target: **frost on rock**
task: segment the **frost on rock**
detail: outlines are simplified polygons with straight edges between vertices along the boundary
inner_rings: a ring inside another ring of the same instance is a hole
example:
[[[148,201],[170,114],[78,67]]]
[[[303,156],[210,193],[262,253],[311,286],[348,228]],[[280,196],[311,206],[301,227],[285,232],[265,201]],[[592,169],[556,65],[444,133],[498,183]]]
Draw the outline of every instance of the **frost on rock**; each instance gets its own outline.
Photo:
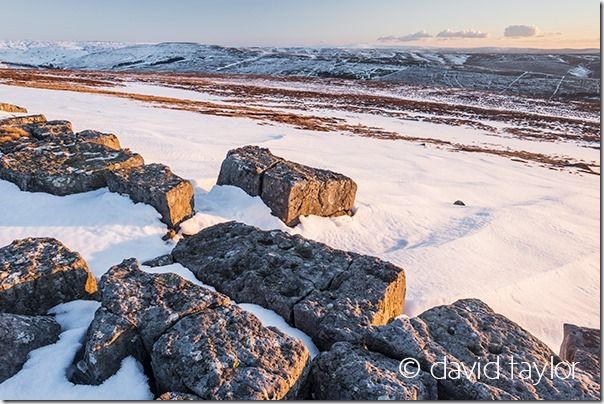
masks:
[[[0,248],[0,312],[6,312],[31,315],[46,314],[47,310],[58,304],[74,300],[95,298],[97,291],[96,280],[89,270],[87,264],[79,254],[70,250],[57,240],[50,238],[28,238],[14,241],[10,245]]]
[[[82,347],[71,370],[71,380],[79,383],[100,384],[118,369],[120,361],[127,356],[133,356],[146,365],[150,378],[158,393],[175,392],[194,394],[204,399],[259,399],[296,397],[308,372],[310,355],[303,343],[284,334],[276,329],[264,327],[256,317],[233,305],[227,297],[194,284],[175,274],[149,274],[141,271],[137,261],[130,259],[110,269],[101,279],[102,306],[96,313]]]
[[[293,236],[281,231],[264,231],[238,222],[227,222],[210,227],[180,241],[172,252],[175,261],[190,269],[198,279],[239,302],[254,303],[274,311],[281,316],[290,324],[308,334],[320,349],[326,349],[336,341],[352,341],[357,340],[363,328],[370,325],[384,324],[402,313],[406,289],[404,269],[377,258],[334,249],[324,244],[309,240],[297,235]]]

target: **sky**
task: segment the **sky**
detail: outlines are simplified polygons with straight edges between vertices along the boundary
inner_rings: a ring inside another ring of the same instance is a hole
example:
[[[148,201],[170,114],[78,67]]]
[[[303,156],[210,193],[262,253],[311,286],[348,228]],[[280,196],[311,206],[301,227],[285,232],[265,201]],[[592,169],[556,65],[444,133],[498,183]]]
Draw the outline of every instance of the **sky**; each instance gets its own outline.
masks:
[[[179,41],[234,46],[392,46],[474,47],[599,48],[600,28],[600,0],[293,0],[24,0],[0,0],[0,40],[53,40],[139,42],[145,43]]]

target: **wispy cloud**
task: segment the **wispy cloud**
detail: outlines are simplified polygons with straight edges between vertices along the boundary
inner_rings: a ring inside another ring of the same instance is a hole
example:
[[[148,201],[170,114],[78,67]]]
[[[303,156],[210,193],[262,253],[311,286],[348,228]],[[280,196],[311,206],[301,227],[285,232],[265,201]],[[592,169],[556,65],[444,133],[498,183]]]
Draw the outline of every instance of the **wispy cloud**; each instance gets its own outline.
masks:
[[[378,41],[385,42],[407,42],[416,41],[432,37],[432,35],[427,32],[423,30],[415,33],[401,36],[386,36],[378,38]]]
[[[523,25],[511,25],[506,27],[504,31],[504,36],[511,38],[520,38],[535,37],[540,34],[539,28],[535,26]]]
[[[436,37],[440,38],[451,39],[455,39],[482,38],[486,38],[490,35],[488,33],[479,31],[471,30],[454,31],[446,29],[437,34]]]

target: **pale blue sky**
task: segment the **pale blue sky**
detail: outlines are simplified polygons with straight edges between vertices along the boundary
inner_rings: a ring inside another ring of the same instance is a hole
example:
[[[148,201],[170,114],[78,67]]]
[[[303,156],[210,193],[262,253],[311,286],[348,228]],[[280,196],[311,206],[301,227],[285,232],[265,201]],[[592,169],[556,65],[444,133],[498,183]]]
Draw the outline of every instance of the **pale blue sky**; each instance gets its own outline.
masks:
[[[81,40],[98,40],[132,42],[188,41],[224,45],[273,45],[277,46],[300,45],[325,46],[372,45],[485,46],[589,47],[599,47],[599,0],[347,0],[163,0],[0,0],[0,39]],[[529,26],[518,31],[524,36],[504,37],[504,29],[512,25]],[[447,29],[454,33],[446,39],[436,34]],[[387,41],[377,41],[381,37],[394,37]],[[408,35],[426,31],[414,37]]]

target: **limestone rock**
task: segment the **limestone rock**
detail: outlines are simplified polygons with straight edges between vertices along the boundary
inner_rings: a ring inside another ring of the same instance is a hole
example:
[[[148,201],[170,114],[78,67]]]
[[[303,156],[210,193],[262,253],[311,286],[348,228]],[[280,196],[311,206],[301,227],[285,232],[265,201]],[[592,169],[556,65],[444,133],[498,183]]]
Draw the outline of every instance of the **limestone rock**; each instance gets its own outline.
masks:
[[[475,299],[464,299],[452,304],[433,308],[412,319],[396,319],[386,326],[371,327],[365,337],[366,348],[398,360],[415,357],[424,371],[430,371],[443,380],[438,380],[439,399],[474,400],[513,399],[528,400],[543,399],[547,400],[594,399],[599,398],[600,386],[587,374],[576,368],[574,378],[550,377],[552,369],[562,361],[545,344],[505,317],[492,311],[485,303]],[[451,376],[452,363],[471,369],[475,363],[494,363],[499,360],[498,372],[494,373],[492,364],[490,378],[484,373],[479,378],[476,372],[460,377]],[[541,373],[545,367],[545,376],[539,380],[534,367],[531,374],[533,378],[527,379],[526,366],[522,362],[537,365]],[[561,365],[560,375],[568,375],[562,368],[566,369],[565,365]],[[512,373],[511,357],[516,364]],[[449,365],[445,368],[445,357]]]
[[[143,265],[151,267],[158,267],[170,265],[174,263],[173,258],[171,254],[167,254],[152,259],[144,262],[141,264]]]
[[[44,115],[39,114],[35,115],[32,115],[0,119],[0,127],[13,126],[18,126],[36,123],[42,123],[47,121]]]
[[[323,352],[313,360],[310,384],[313,398],[319,400],[433,400],[437,399],[437,386],[436,381],[429,373],[421,371],[417,377],[406,379],[399,372],[399,361],[387,357],[379,353],[369,351],[361,346],[356,346],[346,342],[337,342],[329,351]]]
[[[25,130],[29,132],[31,136],[39,140],[45,139],[49,137],[59,136],[64,135],[72,135],[73,133],[71,122],[63,120],[54,120],[51,121],[31,123],[23,126]]]
[[[287,336],[275,329],[264,327],[257,318],[232,304],[226,296],[195,285],[175,274],[149,274],[141,271],[136,260],[130,259],[110,269],[101,279],[102,307],[97,312],[72,370],[71,381],[99,384],[116,371],[121,361],[131,354],[144,363],[159,394],[166,392],[178,392],[197,395],[203,399],[233,399],[282,398],[295,396],[306,375],[309,364],[309,354],[302,342]]]
[[[175,228],[183,221],[191,217],[194,213],[194,192],[191,182],[183,179],[173,174],[169,167],[161,164],[149,164],[144,166],[108,171],[106,177],[108,186],[110,191],[126,194],[135,202],[142,202],[152,206],[162,215],[162,221],[170,227]]]
[[[156,399],[165,401],[167,400],[174,401],[172,400],[179,401],[200,401],[201,399],[200,397],[193,394],[177,392],[166,392],[161,395]]]
[[[339,173],[314,168],[295,163],[273,155],[268,149],[251,146],[247,146],[229,151],[225,160],[223,161],[217,183],[219,185],[233,185],[239,187],[252,196],[259,196],[271,210],[272,214],[276,216],[289,226],[294,226],[299,223],[299,216],[313,215],[329,217],[343,215],[351,215],[357,188],[356,183],[349,178]]]
[[[39,314],[46,314],[47,310],[58,304],[74,300],[95,298],[97,290],[96,280],[89,270],[86,263],[79,254],[70,250],[57,240],[50,238],[27,238],[20,240],[13,241],[10,245],[0,248],[0,312],[5,312],[34,315]]]
[[[195,235],[180,240],[172,253],[175,261],[190,269],[198,279],[239,302],[254,303],[275,311],[289,323],[310,335],[319,348],[326,349],[334,342],[344,340],[352,341],[357,340],[363,327],[375,324],[384,324],[402,312],[405,293],[405,277],[403,269],[376,258],[333,249],[323,244],[279,231],[264,231],[241,223],[229,222],[207,228]]]
[[[51,317],[45,316],[27,316],[4,313],[0,313],[0,352],[2,352],[2,358],[0,361],[0,383],[11,377],[19,371],[27,360],[28,356],[31,351],[43,346],[51,344],[58,340],[61,329],[60,325]]]
[[[39,192],[45,192],[57,195],[66,195],[94,190],[106,186],[106,173],[111,170],[116,170],[122,168],[139,166],[144,164],[142,157],[127,150],[116,151],[99,144],[82,141],[73,136],[68,135],[46,138],[43,143],[33,140],[20,141],[10,152],[0,156],[0,178],[15,183],[22,191]]]
[[[121,146],[119,140],[115,134],[109,133],[105,133],[93,130],[87,130],[76,133],[76,136],[83,141],[100,144],[105,146],[110,149],[117,150],[121,150]]]
[[[596,380],[600,380],[600,330],[586,327],[581,327],[571,324],[564,324],[564,338],[560,350],[560,357],[567,362],[579,362],[576,366],[593,375]]]
[[[0,111],[2,111],[12,113],[26,113],[28,112],[26,108],[18,106],[13,104],[5,103],[0,103]]]

